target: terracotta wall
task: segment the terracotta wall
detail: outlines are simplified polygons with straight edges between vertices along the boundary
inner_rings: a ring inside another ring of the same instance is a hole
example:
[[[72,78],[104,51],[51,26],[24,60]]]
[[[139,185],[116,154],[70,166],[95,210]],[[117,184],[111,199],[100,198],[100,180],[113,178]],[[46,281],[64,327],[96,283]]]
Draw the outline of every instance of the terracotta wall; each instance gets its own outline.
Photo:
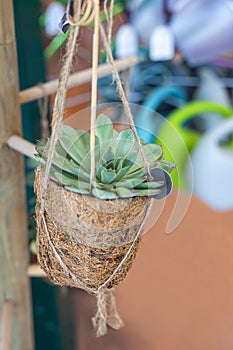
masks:
[[[127,280],[117,287],[117,299],[119,310],[125,322],[125,328],[119,331],[110,330],[108,335],[101,339],[96,339],[92,328],[90,319],[96,309],[95,298],[90,296],[83,292],[73,291],[77,321],[77,341],[79,350],[233,350],[232,326],[233,322],[233,253],[233,212],[219,213],[211,210],[193,196],[189,209],[182,222],[171,235],[166,235],[164,232],[173,207],[175,202],[175,192],[166,201],[165,207],[159,220],[144,237],[141,247],[132,269],[129,273]]]

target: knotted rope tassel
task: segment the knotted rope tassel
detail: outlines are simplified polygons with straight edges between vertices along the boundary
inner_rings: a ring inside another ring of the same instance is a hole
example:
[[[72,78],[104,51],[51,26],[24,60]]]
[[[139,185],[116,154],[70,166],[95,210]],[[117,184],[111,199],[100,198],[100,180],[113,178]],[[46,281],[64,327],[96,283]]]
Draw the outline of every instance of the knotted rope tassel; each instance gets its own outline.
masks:
[[[97,299],[97,310],[96,315],[92,318],[92,322],[94,327],[96,331],[96,336],[99,337],[103,336],[107,334],[107,325],[116,330],[117,330],[124,326],[124,324],[117,311],[115,297],[114,293],[114,289],[102,288],[97,291],[96,295]]]

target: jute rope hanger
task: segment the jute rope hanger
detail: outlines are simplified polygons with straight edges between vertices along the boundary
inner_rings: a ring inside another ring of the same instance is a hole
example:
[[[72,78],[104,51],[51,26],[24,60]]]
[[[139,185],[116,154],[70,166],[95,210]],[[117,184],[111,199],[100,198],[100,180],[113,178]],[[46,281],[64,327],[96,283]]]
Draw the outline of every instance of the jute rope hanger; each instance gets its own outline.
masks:
[[[81,2],[74,0],[73,5],[73,18],[69,13],[67,18],[70,23],[70,34],[68,38],[66,49],[66,53],[63,65],[61,69],[59,80],[57,93],[55,99],[52,117],[52,131],[50,141],[50,145],[48,153],[48,159],[46,164],[45,171],[42,184],[41,185],[41,199],[40,220],[39,225],[44,224],[48,237],[49,242],[52,249],[57,259],[61,265],[65,270],[69,270],[63,262],[52,243],[47,227],[45,217],[45,206],[46,194],[49,182],[50,170],[52,162],[56,144],[58,140],[58,133],[63,122],[63,117],[65,105],[65,101],[67,93],[67,86],[72,64],[73,57],[77,39],[79,33],[81,12]],[[71,274],[72,280],[77,278]],[[81,284],[83,282],[77,281]],[[84,23],[85,26],[85,20]]]
[[[62,126],[65,102],[67,91],[67,85],[72,65],[72,61],[74,53],[77,37],[79,32],[80,22],[83,25],[88,25],[89,21],[84,17],[85,21],[80,20],[81,14],[81,2],[78,0],[73,0],[73,18],[69,13],[67,17],[70,24],[70,33],[67,44],[67,50],[63,65],[61,70],[58,88],[55,100],[52,118],[52,131],[50,140],[50,144],[44,177],[42,186],[41,215],[44,215],[44,208],[46,193],[49,181],[49,174],[56,145],[58,138],[58,132],[61,126]],[[84,3],[89,10],[91,1],[94,14],[95,22],[93,40],[93,62],[92,85],[91,119],[91,142],[90,146],[91,154],[91,169],[90,180],[91,184],[94,184],[95,172],[95,155],[94,151],[95,141],[95,126],[96,116],[97,94],[97,82],[98,76],[97,72],[98,64],[98,53],[99,31],[100,30],[110,63],[112,64],[113,73],[116,79],[119,94],[125,109],[126,113],[129,118],[133,132],[138,143],[140,152],[146,165],[149,177],[150,177],[150,173],[149,166],[145,158],[130,109],[129,104],[125,95],[118,72],[115,66],[111,50],[103,27],[99,19],[99,0],[85,0]]]
[[[104,11],[106,16],[107,22],[108,26],[107,24],[108,41],[108,42],[111,47],[112,38],[113,20],[113,16],[114,0],[110,0],[110,7],[109,14],[107,8],[108,0],[105,0],[104,3]]]
[[[91,293],[94,293],[97,297],[97,302],[98,310],[93,320],[93,324],[97,330],[97,337],[106,334],[107,330],[107,324],[118,330],[123,324],[116,309],[113,290],[106,291],[106,286],[120,269],[129,255],[140,235],[149,211],[145,213],[143,220],[134,239],[124,257],[110,277],[96,290],[91,289],[86,286],[75,276],[71,273],[54,246],[47,228],[45,217],[45,207],[46,193],[49,182],[50,169],[58,137],[58,133],[63,121],[64,108],[67,90],[67,84],[71,69],[74,52],[80,25],[88,25],[90,18],[94,18],[93,53],[92,82],[91,117],[90,143],[91,159],[91,165],[90,182],[93,187],[95,183],[95,133],[97,94],[97,81],[98,57],[99,51],[98,47],[99,43],[99,34],[100,32],[107,52],[109,62],[112,64],[112,68],[116,81],[118,89],[126,114],[129,118],[132,130],[138,143],[141,154],[145,162],[146,167],[149,170],[136,130],[128,102],[124,92],[118,72],[115,65],[110,46],[103,27],[100,22],[99,17],[99,0],[88,0],[84,1],[82,6],[80,0],[73,0],[73,16],[69,12],[67,18],[70,24],[70,33],[67,44],[67,51],[60,76],[58,88],[53,111],[52,122],[52,132],[48,154],[48,158],[41,188],[41,198],[40,221],[39,225],[44,225],[49,243],[57,260],[60,264],[70,275],[73,280],[84,289]],[[107,303],[109,303],[111,311],[111,316],[108,312]],[[81,12],[85,10],[87,14]]]

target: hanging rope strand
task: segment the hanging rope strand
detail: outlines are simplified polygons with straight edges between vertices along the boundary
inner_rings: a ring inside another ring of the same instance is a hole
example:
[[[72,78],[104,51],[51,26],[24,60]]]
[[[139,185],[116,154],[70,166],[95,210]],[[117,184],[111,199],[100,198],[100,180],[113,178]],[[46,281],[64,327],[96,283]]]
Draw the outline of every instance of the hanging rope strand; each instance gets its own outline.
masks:
[[[72,63],[76,45],[77,38],[79,31],[80,25],[87,25],[92,17],[92,13],[90,10],[90,5],[92,9],[92,0],[86,0],[81,9],[81,0],[73,0],[72,4],[73,6],[73,16],[70,15],[69,10],[67,14],[67,19],[70,24],[70,35],[69,35],[66,47],[66,54],[64,59],[64,63],[61,69],[55,101],[54,106],[52,117],[52,131],[50,141],[50,146],[48,152],[48,157],[44,174],[41,193],[41,213],[44,213],[45,200],[47,188],[48,187],[50,170],[58,137],[59,130],[62,125],[65,106],[65,101],[67,93],[67,87],[71,69],[72,67]],[[85,14],[80,21],[81,13],[83,8],[88,9],[88,15],[86,18]],[[70,3],[69,1],[68,10],[70,7]]]
[[[109,63],[112,65],[113,73],[115,77],[119,95],[123,104],[126,114],[128,117],[130,121],[131,127],[134,134],[135,138],[138,143],[139,147],[139,150],[147,170],[147,173],[150,180],[154,179],[153,178],[150,172],[150,168],[145,156],[143,150],[140,139],[138,136],[133,117],[130,108],[129,103],[126,97],[121,81],[119,74],[116,68],[110,45],[109,46],[108,40],[106,36],[105,31],[102,24],[100,22],[100,31],[101,35],[107,54]]]
[[[108,41],[111,48],[112,39],[113,23],[113,16],[114,4],[114,0],[111,0],[110,3],[110,9],[108,28]]]
[[[95,138],[96,118],[97,96],[98,69],[99,47],[99,29],[100,25],[99,12],[99,0],[94,0],[94,26],[93,43],[93,47],[92,70],[92,84],[91,107],[91,120],[90,141],[91,163],[90,182],[91,186],[94,186],[95,180]]]
[[[107,23],[109,20],[108,10],[107,6],[108,4],[108,0],[104,0],[104,11],[106,18]]]
[[[109,44],[111,47],[112,38],[113,20],[114,1],[115,0],[110,0],[110,4],[109,9],[108,11],[108,0],[104,0],[104,12],[106,17],[107,27],[107,35]]]
[[[70,72],[72,65],[73,54],[75,49],[77,36],[79,31],[79,27],[71,27],[70,32],[69,38],[67,44],[67,52],[64,64],[62,68],[56,97],[53,111],[52,122],[52,132],[50,140],[50,145],[48,153],[48,160],[47,160],[45,172],[43,180],[42,189],[42,197],[41,208],[42,214],[44,211],[44,204],[46,192],[48,186],[50,170],[54,154],[55,148],[58,138],[58,132],[61,126],[62,126],[65,102],[67,91],[67,85]]]

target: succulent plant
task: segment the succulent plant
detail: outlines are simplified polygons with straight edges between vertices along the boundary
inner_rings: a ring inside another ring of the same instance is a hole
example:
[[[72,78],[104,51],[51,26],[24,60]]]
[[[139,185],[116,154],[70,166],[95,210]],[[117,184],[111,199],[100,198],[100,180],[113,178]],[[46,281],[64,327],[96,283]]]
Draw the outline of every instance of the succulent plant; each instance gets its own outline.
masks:
[[[126,129],[120,132],[114,129],[111,121],[105,114],[100,114],[97,119],[96,124],[95,151],[95,184],[90,184],[91,159],[90,148],[90,133],[82,130],[76,130],[69,126],[63,125],[56,145],[51,168],[51,177],[66,189],[80,194],[91,195],[103,199],[128,198],[138,196],[152,196],[160,198],[161,192],[168,181],[170,177],[167,172],[169,172],[174,168],[174,164],[163,159],[163,154],[161,146],[154,144],[147,144],[141,139],[142,148],[153,178],[150,182],[148,179],[147,168],[140,151],[139,146],[131,129]],[[47,159],[50,142],[48,141],[46,145],[37,146],[37,155],[43,164]],[[161,180],[161,172],[158,177],[158,168],[162,173],[165,169],[165,177]]]

